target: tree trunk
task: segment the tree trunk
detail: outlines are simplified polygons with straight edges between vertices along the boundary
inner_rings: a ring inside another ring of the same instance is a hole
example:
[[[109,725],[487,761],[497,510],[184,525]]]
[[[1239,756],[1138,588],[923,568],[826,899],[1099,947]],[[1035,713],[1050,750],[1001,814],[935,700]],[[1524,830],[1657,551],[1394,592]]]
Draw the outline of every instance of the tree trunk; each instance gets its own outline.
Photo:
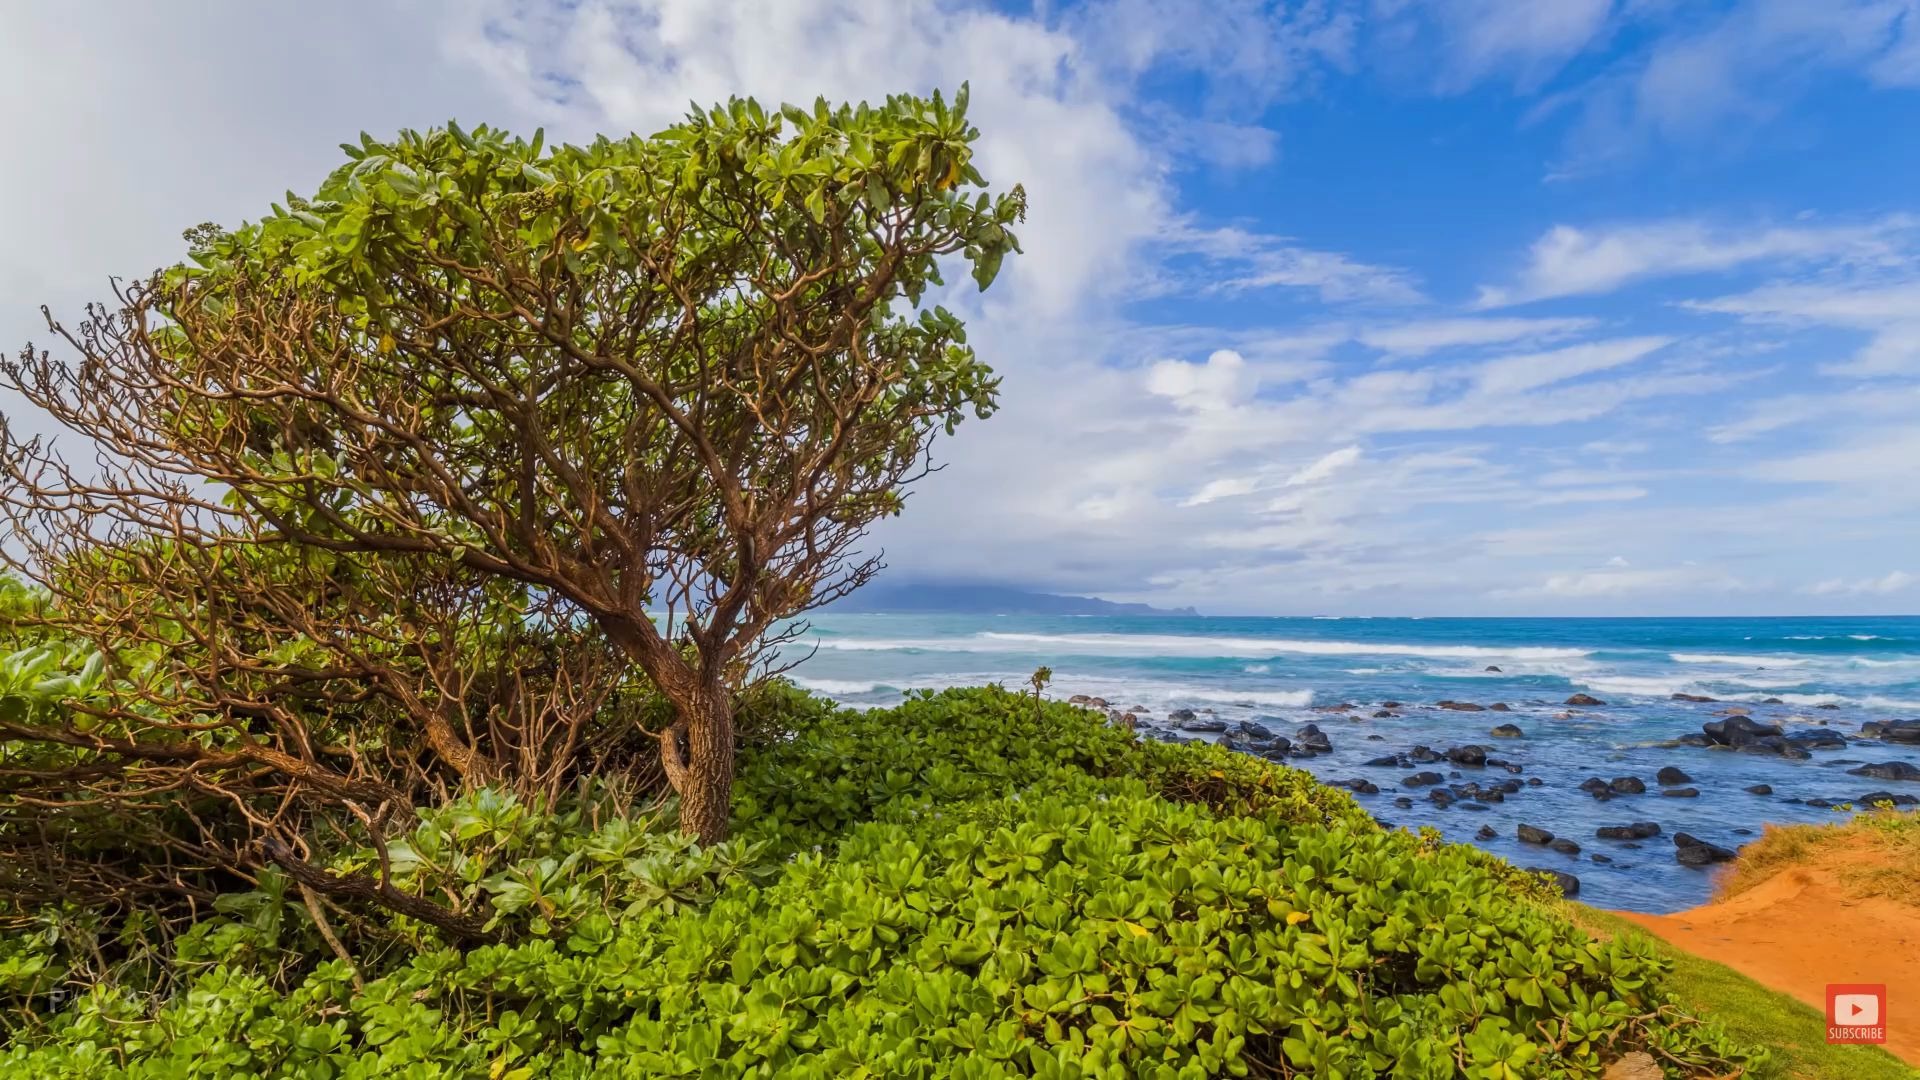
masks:
[[[700,693],[688,715],[683,715],[684,737],[671,733],[662,743],[662,755],[682,753],[682,737],[685,749],[677,768],[669,764],[668,773],[680,795],[680,827],[683,832],[696,836],[704,845],[724,841],[729,833],[734,766],[733,702],[725,689],[716,689]]]

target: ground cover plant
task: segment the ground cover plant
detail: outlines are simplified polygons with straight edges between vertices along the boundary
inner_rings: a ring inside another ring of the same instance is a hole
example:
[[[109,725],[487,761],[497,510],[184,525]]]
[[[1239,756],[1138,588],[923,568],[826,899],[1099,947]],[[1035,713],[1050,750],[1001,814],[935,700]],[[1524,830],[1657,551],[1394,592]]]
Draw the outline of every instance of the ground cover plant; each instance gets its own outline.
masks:
[[[386,859],[399,885],[460,897],[486,916],[483,941],[461,943],[404,915],[363,908],[336,919],[352,955],[335,958],[283,877],[231,895],[170,945],[170,984],[156,997],[134,934],[109,943],[51,912],[17,922],[0,958],[10,1042],[0,1069],[19,1076],[538,1077],[1593,1076],[1627,1049],[1648,1048],[1677,1075],[1735,1075],[1749,1059],[1738,1046],[1666,999],[1663,963],[1634,938],[1595,943],[1547,903],[1542,885],[1473,850],[1378,827],[1348,798],[1299,772],[1209,747],[1140,743],[1092,713],[992,688],[918,696],[896,709],[813,715],[803,733],[748,753],[741,775],[737,835],[718,846],[690,841],[661,808],[637,810],[616,789],[589,785],[548,808],[483,790],[426,813],[381,852],[344,845],[328,862],[348,870]],[[53,1005],[67,971],[116,950],[118,970],[92,973],[76,998]]]

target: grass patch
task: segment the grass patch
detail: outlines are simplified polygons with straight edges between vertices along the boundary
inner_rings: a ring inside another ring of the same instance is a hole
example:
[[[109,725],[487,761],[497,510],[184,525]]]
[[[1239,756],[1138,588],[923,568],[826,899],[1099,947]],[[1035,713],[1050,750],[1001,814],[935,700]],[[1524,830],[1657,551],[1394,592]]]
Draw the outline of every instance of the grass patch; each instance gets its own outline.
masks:
[[[1877,1046],[1833,1046],[1825,1042],[1825,1017],[1819,1011],[1786,994],[1769,989],[1730,968],[1677,949],[1616,915],[1573,903],[1564,904],[1576,924],[1598,938],[1631,938],[1672,965],[1665,986],[1681,1006],[1695,1015],[1715,1019],[1737,1040],[1770,1048],[1773,1056],[1754,1075],[1761,1080],[1913,1080],[1917,1072]]]
[[[1763,883],[1786,869],[1802,868],[1829,872],[1847,894],[1857,898],[1878,897],[1920,906],[1920,815],[1888,810],[1865,812],[1846,820],[1828,824],[1768,825],[1759,839],[1742,848],[1738,862],[1722,882],[1719,895],[1724,899]]]

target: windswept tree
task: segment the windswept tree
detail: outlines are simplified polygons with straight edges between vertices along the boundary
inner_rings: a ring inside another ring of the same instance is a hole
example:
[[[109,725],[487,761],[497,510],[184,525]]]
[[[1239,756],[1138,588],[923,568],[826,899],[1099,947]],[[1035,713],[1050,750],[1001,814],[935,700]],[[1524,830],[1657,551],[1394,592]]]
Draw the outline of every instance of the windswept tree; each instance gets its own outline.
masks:
[[[964,88],[952,103],[901,96],[879,105],[765,109],[741,99],[657,134],[562,147],[459,126],[360,142],[318,191],[235,231],[196,230],[191,264],[124,287],[76,328],[49,321],[68,349],[23,351],[0,379],[102,453],[98,467],[71,468],[45,443],[6,436],[0,444],[0,490],[29,572],[67,614],[64,629],[109,645],[129,620],[149,619],[142,673],[118,673],[140,700],[46,734],[63,752],[147,763],[166,752],[189,783],[215,765],[362,806],[403,787],[393,769],[427,769],[472,785],[555,766],[579,741],[568,720],[527,735],[526,723],[594,708],[636,667],[671,706],[672,721],[652,731],[686,830],[710,842],[728,834],[738,696],[795,633],[795,617],[860,587],[880,566],[859,541],[929,468],[932,439],[994,409],[997,382],[948,311],[922,303],[943,267],[964,262],[983,289],[1016,246],[1023,192],[992,195],[974,166]],[[363,715],[371,701],[385,724],[410,736],[377,749],[355,728],[328,744],[311,733],[314,713]],[[442,646],[507,641],[477,668]],[[541,668],[545,674],[516,690],[514,673]],[[526,646],[521,624],[548,628]]]

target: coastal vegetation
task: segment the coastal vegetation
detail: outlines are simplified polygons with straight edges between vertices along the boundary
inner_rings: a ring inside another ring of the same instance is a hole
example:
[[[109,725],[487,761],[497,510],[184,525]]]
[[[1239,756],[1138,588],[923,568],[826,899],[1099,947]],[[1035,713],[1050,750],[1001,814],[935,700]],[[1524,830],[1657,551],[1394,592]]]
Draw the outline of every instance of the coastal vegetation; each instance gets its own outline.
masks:
[[[964,97],[767,110],[739,100],[655,136],[551,148],[483,127],[363,139],[321,188],[250,226],[193,230],[191,263],[130,285],[59,338],[77,362],[29,347],[0,376],[101,458],[77,469],[9,423],[0,442],[0,493],[20,580],[0,588],[0,1076],[81,1078],[832,1077],[1593,1076],[1633,1052],[1680,1076],[1738,1076],[1767,1058],[1673,996],[1666,962],[1636,938],[1594,939],[1559,909],[1551,883],[1471,848],[1388,827],[1306,773],[1216,746],[1147,741],[1096,712],[997,687],[916,695],[891,710],[836,710],[776,677],[796,616],[861,586],[880,565],[856,545],[928,467],[929,441],[993,410],[998,384],[954,317],[921,301],[955,263],[985,288],[1014,244],[1024,196],[985,190]]]

